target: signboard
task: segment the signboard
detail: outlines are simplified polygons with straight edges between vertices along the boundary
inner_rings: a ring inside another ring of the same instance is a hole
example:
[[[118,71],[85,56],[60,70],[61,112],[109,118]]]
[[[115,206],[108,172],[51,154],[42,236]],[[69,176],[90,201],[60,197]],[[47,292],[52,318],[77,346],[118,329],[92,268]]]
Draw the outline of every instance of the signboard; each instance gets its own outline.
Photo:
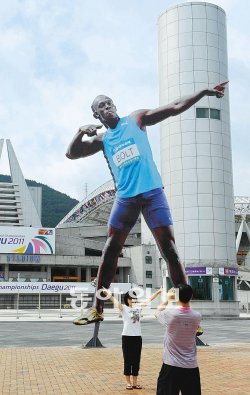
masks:
[[[67,294],[76,295],[74,294],[95,293],[95,287],[91,283],[67,282],[8,282],[0,281],[0,294],[15,294],[19,293],[24,294],[36,294],[40,293],[45,294],[61,294],[59,293]],[[111,292],[119,293],[120,292],[125,293],[131,289],[131,283],[113,283],[110,288]]]
[[[210,267],[187,267],[186,266],[185,271],[188,276],[195,276],[212,275],[212,268]]]
[[[0,229],[0,254],[28,254],[26,255],[35,254],[43,254],[50,255],[55,254],[55,228],[45,228],[23,227],[8,227],[2,226]]]
[[[41,258],[40,255],[36,255],[16,254],[7,254],[6,257],[7,263],[40,263]]]
[[[224,268],[219,268],[219,275],[226,276],[238,276],[238,268],[234,268],[226,267]]]

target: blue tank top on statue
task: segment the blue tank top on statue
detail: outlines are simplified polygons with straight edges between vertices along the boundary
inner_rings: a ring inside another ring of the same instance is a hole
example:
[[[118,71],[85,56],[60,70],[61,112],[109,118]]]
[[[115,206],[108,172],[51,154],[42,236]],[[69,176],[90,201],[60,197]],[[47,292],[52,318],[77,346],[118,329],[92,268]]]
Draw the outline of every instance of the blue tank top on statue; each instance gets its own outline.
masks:
[[[146,132],[141,130],[136,123],[131,117],[127,116],[120,119],[117,125],[114,129],[107,129],[103,136],[104,154],[109,164],[112,174],[114,178],[117,190],[117,196],[123,198],[132,197],[145,192],[158,188],[162,188],[163,186],[161,178],[154,161]]]

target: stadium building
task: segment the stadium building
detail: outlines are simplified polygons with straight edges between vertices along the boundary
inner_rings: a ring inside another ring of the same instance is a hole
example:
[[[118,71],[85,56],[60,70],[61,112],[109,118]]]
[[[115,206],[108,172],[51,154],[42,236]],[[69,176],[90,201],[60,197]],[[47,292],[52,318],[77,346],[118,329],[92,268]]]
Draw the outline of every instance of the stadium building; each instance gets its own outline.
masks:
[[[8,153],[10,172],[12,182],[8,183],[0,182],[0,226],[28,226],[41,227],[41,215],[42,193],[42,187],[28,187],[25,180],[20,167],[10,140],[6,140],[6,145]],[[4,139],[0,139],[0,160],[4,144]]]

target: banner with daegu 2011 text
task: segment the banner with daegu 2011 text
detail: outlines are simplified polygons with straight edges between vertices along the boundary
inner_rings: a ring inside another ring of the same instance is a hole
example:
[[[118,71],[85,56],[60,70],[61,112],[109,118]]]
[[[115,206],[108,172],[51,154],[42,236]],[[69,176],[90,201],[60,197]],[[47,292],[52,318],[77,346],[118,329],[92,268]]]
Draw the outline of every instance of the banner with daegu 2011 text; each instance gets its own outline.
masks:
[[[15,294],[19,293],[24,294],[40,293],[53,294],[60,294],[60,293],[73,295],[80,294],[91,294],[95,293],[95,288],[91,283],[67,282],[8,282],[0,281],[0,294]],[[125,293],[131,289],[131,283],[112,283],[109,290],[113,293]]]
[[[23,254],[46,254],[48,255],[55,254],[55,228],[46,228],[24,227],[19,227],[15,226],[11,227],[5,226],[0,226],[0,253]]]

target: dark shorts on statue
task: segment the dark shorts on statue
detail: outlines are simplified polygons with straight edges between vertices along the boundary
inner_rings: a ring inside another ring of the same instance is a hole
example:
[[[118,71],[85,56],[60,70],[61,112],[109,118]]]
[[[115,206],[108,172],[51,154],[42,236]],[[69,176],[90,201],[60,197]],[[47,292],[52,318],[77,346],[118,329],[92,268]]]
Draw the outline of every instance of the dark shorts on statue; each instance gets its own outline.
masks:
[[[113,205],[108,224],[109,227],[112,227],[129,233],[135,224],[141,212],[142,213],[146,222],[150,229],[153,229],[159,227],[172,225],[173,223],[168,203],[166,197],[162,188],[159,188],[140,194],[134,197],[124,198],[116,198]]]

